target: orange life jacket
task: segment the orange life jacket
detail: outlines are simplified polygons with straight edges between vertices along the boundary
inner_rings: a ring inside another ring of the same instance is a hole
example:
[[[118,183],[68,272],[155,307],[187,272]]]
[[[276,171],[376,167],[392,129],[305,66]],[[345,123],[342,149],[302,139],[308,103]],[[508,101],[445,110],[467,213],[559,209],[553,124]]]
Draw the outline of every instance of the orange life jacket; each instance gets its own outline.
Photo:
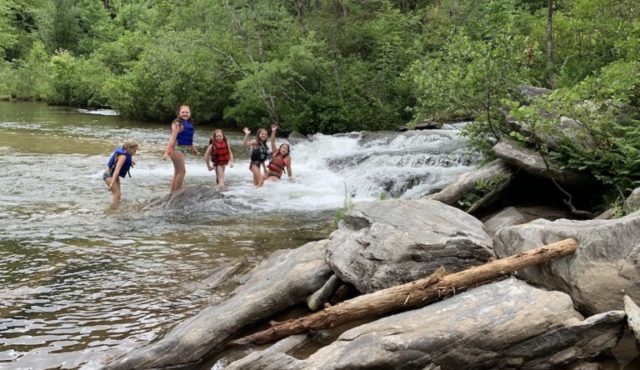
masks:
[[[281,177],[285,168],[288,164],[289,160],[288,156],[284,157],[279,153],[281,152],[276,152],[273,156],[268,166],[269,176],[275,176],[279,178]]]

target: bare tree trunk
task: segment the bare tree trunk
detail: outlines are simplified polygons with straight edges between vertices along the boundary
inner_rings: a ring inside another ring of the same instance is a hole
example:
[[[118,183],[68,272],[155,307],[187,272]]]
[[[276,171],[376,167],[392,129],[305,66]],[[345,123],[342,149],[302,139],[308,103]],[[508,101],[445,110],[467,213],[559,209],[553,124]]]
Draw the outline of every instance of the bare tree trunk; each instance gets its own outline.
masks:
[[[546,55],[547,59],[547,83],[550,88],[553,88],[555,84],[554,78],[553,67],[553,0],[547,0],[547,20],[546,35],[547,51]]]
[[[452,295],[461,290],[488,282],[525,267],[543,263],[574,253],[577,248],[577,242],[572,239],[566,239],[542,247],[455,273],[447,275],[442,266],[429,277],[354,298],[310,315],[277,323],[272,323],[271,328],[233,341],[232,344],[268,343],[284,337],[309,331],[332,327],[356,320],[379,317],[387,313],[424,306],[443,297]]]

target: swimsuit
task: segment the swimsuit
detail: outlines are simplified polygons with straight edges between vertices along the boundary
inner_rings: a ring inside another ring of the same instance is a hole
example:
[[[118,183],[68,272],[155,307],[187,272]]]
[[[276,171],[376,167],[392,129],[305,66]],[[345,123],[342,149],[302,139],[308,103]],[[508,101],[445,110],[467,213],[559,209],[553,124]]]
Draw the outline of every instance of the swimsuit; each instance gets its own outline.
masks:
[[[176,145],[174,149],[179,152],[183,153],[185,155],[191,154],[192,152],[191,146],[188,146]]]
[[[250,155],[250,167],[255,164],[258,168],[263,163],[270,158],[270,154],[269,149],[265,141],[261,145],[257,145],[252,147]]]

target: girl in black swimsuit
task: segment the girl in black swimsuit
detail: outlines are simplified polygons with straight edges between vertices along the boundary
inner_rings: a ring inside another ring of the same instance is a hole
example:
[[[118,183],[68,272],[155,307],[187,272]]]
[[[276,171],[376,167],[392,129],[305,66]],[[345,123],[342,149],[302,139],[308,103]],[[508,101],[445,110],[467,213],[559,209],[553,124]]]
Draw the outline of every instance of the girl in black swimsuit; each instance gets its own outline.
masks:
[[[250,163],[250,170],[253,175],[253,179],[255,187],[261,187],[264,182],[264,177],[261,172],[261,168],[266,175],[266,167],[265,163],[269,158],[271,154],[267,145],[268,131],[262,128],[258,130],[255,139],[248,140],[248,137],[251,132],[246,126],[243,131],[245,135],[242,144],[251,148]]]

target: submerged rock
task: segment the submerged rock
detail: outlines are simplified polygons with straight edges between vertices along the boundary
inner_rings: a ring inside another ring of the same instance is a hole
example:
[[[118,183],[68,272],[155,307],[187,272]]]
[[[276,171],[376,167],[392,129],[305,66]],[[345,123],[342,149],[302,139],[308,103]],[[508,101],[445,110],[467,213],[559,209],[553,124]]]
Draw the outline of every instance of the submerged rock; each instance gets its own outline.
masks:
[[[338,277],[343,281],[351,283],[361,292],[371,292],[422,278],[434,272],[438,267],[443,266],[450,272],[459,271],[469,267],[482,264],[494,256],[490,237],[485,233],[481,222],[462,211],[439,202],[424,199],[415,201],[400,200],[378,201],[358,204],[347,213],[339,225],[339,229],[331,235],[327,253],[327,261]]]
[[[162,209],[166,208],[177,209],[182,209],[187,208],[213,200],[225,198],[224,194],[213,187],[200,185],[201,186],[196,186],[186,187],[164,196],[154,198],[145,206],[144,210]]]
[[[326,241],[311,242],[293,250],[281,250],[275,252],[253,270],[245,284],[234,291],[232,297],[217,305],[206,308],[195,316],[177,326],[158,341],[133,351],[106,365],[104,369],[150,369],[189,365],[199,361],[226,341],[228,337],[244,327],[265,318],[290,306],[303,302],[311,294],[321,287],[331,275],[331,271],[325,261]]]

